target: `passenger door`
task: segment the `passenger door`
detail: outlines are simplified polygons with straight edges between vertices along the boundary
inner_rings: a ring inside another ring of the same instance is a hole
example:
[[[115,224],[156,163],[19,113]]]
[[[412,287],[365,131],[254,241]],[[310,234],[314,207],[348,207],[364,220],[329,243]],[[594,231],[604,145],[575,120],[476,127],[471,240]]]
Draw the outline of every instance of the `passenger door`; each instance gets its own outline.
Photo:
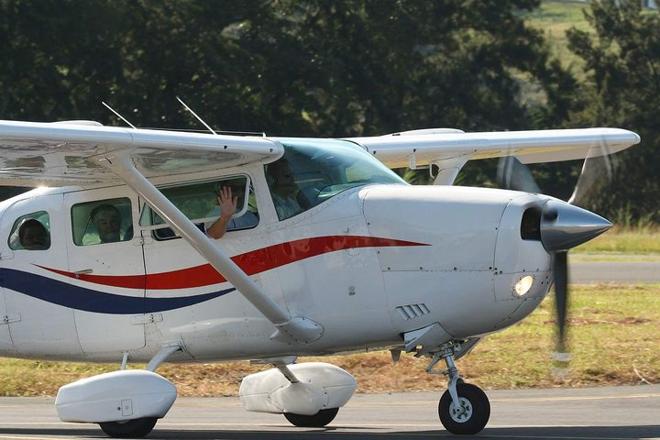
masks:
[[[0,327],[9,328],[14,349],[18,354],[28,356],[68,357],[80,355],[81,351],[77,336],[73,310],[65,304],[69,297],[64,298],[59,287],[58,275],[49,269],[66,267],[66,250],[63,237],[65,217],[62,211],[62,194],[53,194],[19,201],[8,208],[2,219],[0,230],[6,231],[8,235],[2,238],[2,281],[6,310],[3,321],[7,324]],[[41,231],[41,239],[34,242],[35,230],[35,223]],[[30,245],[26,240],[32,236]]]
[[[64,204],[70,216],[70,225],[67,234],[67,245],[69,257],[69,271],[82,299],[74,314],[80,342],[84,353],[120,352],[142,348],[145,344],[144,316],[145,273],[141,237],[134,233],[138,215],[137,197],[124,187],[80,191],[65,194]]]

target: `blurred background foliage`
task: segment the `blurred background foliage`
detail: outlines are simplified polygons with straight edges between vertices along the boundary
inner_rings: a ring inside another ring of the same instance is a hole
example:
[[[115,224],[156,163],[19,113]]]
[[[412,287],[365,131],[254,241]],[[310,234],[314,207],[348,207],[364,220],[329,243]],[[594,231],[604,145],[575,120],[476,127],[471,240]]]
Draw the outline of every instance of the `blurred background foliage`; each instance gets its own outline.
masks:
[[[165,2],[150,0],[0,0],[0,118],[33,121],[92,119],[109,125],[121,123],[99,103],[104,99],[136,125],[146,127],[200,128],[174,99],[179,95],[214,127],[226,130],[265,132],[270,135],[338,137],[381,134],[427,127],[454,127],[469,131],[510,130],[602,126],[618,126],[639,132],[643,144],[616,156],[612,184],[588,199],[587,207],[616,220],[658,222],[660,126],[655,119],[660,112],[660,18],[657,12],[643,11],[638,0],[605,0],[579,4],[578,25],[555,31],[545,22],[560,2],[529,0],[313,0],[229,1],[181,0]],[[532,170],[544,192],[568,198],[581,168],[580,162],[536,165]],[[494,186],[496,161],[470,162],[459,175],[458,184]],[[428,182],[428,171],[402,172],[413,182]]]

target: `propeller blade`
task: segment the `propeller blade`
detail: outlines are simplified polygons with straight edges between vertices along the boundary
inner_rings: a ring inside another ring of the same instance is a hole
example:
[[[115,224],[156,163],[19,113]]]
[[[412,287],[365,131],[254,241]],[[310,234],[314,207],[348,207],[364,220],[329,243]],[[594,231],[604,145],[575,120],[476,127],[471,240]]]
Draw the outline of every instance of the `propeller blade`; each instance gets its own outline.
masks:
[[[603,188],[612,178],[612,163],[610,157],[610,150],[606,141],[602,140],[599,145],[592,147],[584,161],[582,169],[573,192],[567,203],[579,206],[583,206],[589,199],[594,194],[601,192]]]
[[[568,378],[569,370],[570,355],[566,341],[568,298],[568,276],[567,251],[558,251],[553,254],[553,269],[555,294],[556,320],[557,326],[555,351],[553,355],[553,368],[552,370],[554,378],[559,381],[564,381]]]
[[[501,158],[498,164],[497,177],[498,186],[502,188],[533,193],[540,193],[540,190],[528,167],[520,162],[515,156],[507,156]]]
[[[566,345],[565,341],[567,317],[568,293],[568,277],[567,252],[554,252],[553,264],[554,282],[556,299],[555,303],[556,307],[557,335],[557,352],[562,353],[566,351]]]

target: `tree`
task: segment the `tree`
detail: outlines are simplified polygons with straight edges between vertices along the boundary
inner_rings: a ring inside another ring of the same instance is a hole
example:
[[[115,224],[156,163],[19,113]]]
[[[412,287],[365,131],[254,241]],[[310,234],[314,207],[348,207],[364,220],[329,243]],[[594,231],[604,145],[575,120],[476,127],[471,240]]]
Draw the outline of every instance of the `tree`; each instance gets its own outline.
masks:
[[[548,53],[542,33],[527,26],[523,13],[539,6],[539,0],[436,1],[414,0],[279,0],[275,2],[248,2],[185,0],[166,2],[115,0],[0,0],[0,38],[8,43],[0,47],[0,56],[8,62],[0,68],[0,84],[6,92],[0,96],[0,118],[31,120],[94,119],[107,124],[119,121],[99,104],[104,99],[136,125],[183,128],[200,126],[174,100],[178,94],[213,126],[231,130],[264,131],[271,135],[324,136],[372,135],[425,127],[458,127],[469,131],[534,128],[560,125],[574,108],[574,81]],[[469,183],[491,168],[490,164],[474,163],[465,174]],[[532,105],[522,96],[531,84],[544,98]]]
[[[618,161],[614,171],[611,190],[591,199],[589,206],[599,212],[613,216],[625,214],[637,219],[647,218],[656,222],[660,221],[658,203],[660,199],[660,179],[657,172],[660,167],[660,126],[657,119],[660,113],[660,16],[655,12],[644,12],[638,0],[619,1],[605,0],[592,2],[590,10],[585,13],[594,33],[572,29],[568,33],[570,49],[584,60],[588,81],[582,87],[588,103],[584,111],[574,115],[574,120],[585,125],[616,126],[628,128],[639,133],[642,139],[642,144],[613,157]]]

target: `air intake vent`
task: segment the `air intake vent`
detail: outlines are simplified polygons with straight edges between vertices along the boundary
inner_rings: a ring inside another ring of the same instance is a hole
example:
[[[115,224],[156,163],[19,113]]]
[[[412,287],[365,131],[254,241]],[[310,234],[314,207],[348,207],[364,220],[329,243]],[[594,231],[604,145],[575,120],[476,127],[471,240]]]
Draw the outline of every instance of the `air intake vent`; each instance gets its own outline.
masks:
[[[408,320],[414,319],[430,313],[429,308],[423,303],[418,304],[411,304],[407,305],[397,306],[396,309],[399,313],[403,319]]]
[[[540,225],[541,221],[541,217],[542,213],[540,208],[535,207],[530,208],[526,209],[523,215],[521,223],[521,238],[524,240],[541,241]]]

